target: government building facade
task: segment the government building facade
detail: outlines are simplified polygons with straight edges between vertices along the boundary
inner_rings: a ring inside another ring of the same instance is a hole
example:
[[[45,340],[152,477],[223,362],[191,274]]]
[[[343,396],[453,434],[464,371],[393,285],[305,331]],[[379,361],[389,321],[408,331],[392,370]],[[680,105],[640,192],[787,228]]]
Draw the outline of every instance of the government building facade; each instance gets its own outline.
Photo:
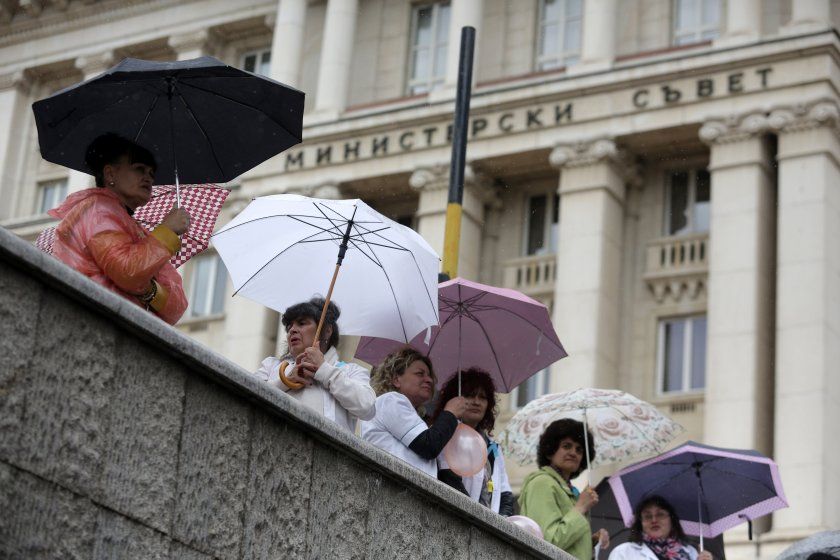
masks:
[[[757,523],[752,542],[743,528],[726,533],[728,558],[771,558],[795,540],[820,530],[840,528],[840,448],[832,434],[840,425],[840,89],[840,4],[826,0],[453,0],[446,2],[395,0],[17,0],[0,1],[0,225],[31,241],[53,221],[45,214],[71,192],[93,185],[89,176],[48,163],[40,158],[31,103],[67,86],[94,77],[126,56],[161,61],[209,55],[305,91],[304,142],[235,179],[219,224],[226,223],[258,195],[297,193],[324,198],[361,198],[382,213],[417,230],[442,254],[460,29],[468,24],[478,31],[469,129],[459,276],[518,290],[549,305],[558,335],[571,355],[502,398],[498,429],[525,403],[542,394],[583,387],[619,388],[651,402],[686,428],[685,438],[721,447],[757,449],[777,460],[790,506]],[[282,349],[284,336],[278,313],[235,295],[222,262],[210,249],[181,268],[191,306],[177,327],[250,371]],[[510,469],[515,487],[533,466]],[[341,349],[351,354],[356,341],[345,340]]]

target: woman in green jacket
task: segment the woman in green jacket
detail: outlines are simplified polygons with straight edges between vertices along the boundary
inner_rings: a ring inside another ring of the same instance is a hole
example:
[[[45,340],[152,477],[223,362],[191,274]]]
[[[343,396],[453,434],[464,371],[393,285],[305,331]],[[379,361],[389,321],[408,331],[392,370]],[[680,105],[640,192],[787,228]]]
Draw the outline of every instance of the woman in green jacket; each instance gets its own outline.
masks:
[[[576,477],[586,468],[582,461],[585,447],[583,438],[584,428],[582,423],[571,419],[561,419],[550,424],[541,436],[536,460],[540,468],[525,478],[519,500],[521,514],[534,520],[542,530],[544,539],[581,560],[592,560],[594,544],[600,544],[601,548],[609,547],[609,536],[606,530],[600,529],[593,534],[586,514],[598,501],[597,493],[588,485],[581,493],[571,485],[571,479]],[[590,462],[595,456],[593,436],[587,431]]]

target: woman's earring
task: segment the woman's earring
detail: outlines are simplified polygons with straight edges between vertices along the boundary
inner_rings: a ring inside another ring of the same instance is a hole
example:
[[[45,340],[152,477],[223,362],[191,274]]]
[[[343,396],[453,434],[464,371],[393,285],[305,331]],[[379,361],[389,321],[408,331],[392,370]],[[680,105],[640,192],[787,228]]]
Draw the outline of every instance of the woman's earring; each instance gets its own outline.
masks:
[[[113,187],[115,185],[114,181],[111,181],[107,184],[109,184],[109,186]]]

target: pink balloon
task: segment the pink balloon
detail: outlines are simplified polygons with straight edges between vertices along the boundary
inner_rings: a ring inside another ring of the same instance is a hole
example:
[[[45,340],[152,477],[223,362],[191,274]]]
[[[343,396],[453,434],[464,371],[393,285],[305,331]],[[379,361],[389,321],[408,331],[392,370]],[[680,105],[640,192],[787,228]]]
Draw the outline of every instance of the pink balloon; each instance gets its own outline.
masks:
[[[507,517],[507,520],[528,532],[541,539],[543,539],[543,534],[541,528],[535,521],[528,517],[519,515]]]
[[[443,450],[444,457],[451,470],[458,475],[464,477],[472,476],[481,471],[484,467],[487,460],[487,444],[481,435],[471,427],[460,422],[455,432]]]

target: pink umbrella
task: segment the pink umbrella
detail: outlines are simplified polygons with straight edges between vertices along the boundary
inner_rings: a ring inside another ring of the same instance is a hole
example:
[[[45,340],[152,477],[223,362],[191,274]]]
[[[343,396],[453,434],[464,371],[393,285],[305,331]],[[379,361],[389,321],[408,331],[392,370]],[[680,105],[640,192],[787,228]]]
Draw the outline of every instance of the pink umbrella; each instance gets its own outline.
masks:
[[[439,284],[440,327],[432,327],[431,333],[420,333],[409,344],[431,359],[436,369],[444,374],[439,377],[439,385],[446,381],[450,374],[469,367],[477,367],[488,371],[499,391],[508,392],[539,371],[567,355],[553,328],[546,306],[514,290],[494,287],[458,278]],[[405,345],[399,342],[382,338],[362,337],[355,357],[372,364],[378,364],[390,353]]]
[[[171,262],[176,269],[192,257],[206,249],[222,206],[231,191],[213,184],[180,185],[180,206],[190,214],[190,229],[181,237],[182,243],[181,250],[172,257]],[[133,218],[148,232],[161,223],[176,201],[176,185],[155,185],[148,203],[136,209]],[[36,241],[36,246],[47,254],[52,254],[52,247],[55,237],[55,227],[50,227],[41,232]]]

